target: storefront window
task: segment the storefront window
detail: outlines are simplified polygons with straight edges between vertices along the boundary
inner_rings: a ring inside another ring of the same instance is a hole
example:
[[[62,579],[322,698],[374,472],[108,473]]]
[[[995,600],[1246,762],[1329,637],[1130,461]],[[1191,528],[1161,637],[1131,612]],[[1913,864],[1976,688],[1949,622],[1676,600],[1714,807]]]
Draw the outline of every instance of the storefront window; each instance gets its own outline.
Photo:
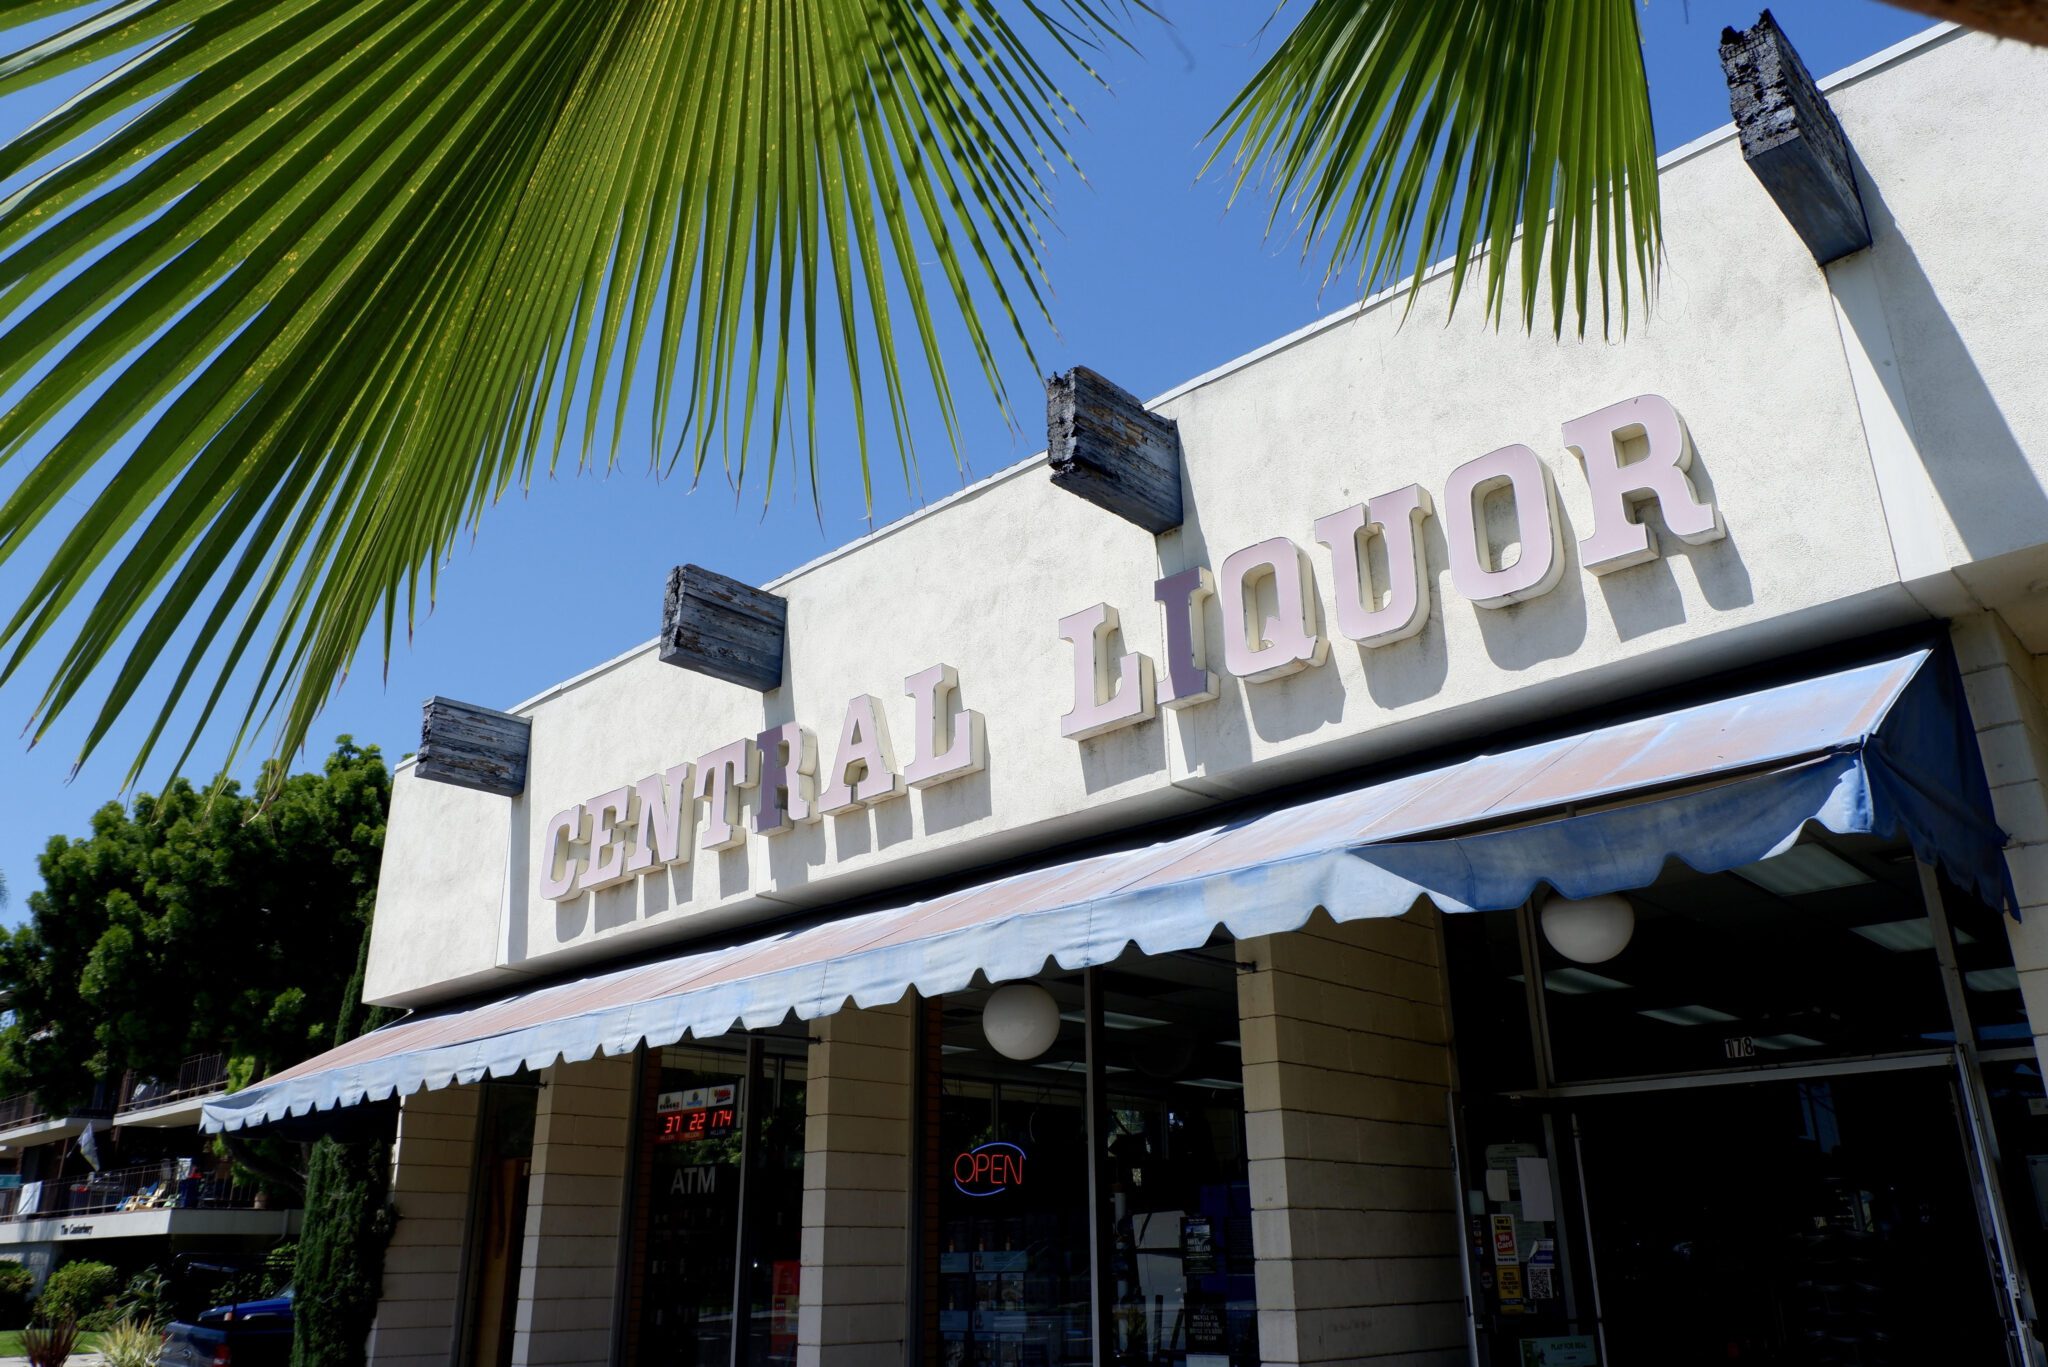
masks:
[[[778,1367],[795,1361],[800,1249],[805,1064],[803,1040],[768,1036],[726,1047],[675,1046],[651,1054],[643,1090],[634,1233],[637,1251],[629,1282],[630,1317],[635,1329],[628,1360],[661,1367],[720,1367],[733,1362]],[[744,1352],[733,1353],[736,1333],[744,1339]]]
[[[1149,958],[1133,953],[1095,973],[1102,1023],[1094,1051],[1101,1061],[1099,1143],[1090,1146],[1086,980],[1079,973],[1039,980],[1060,1009],[1059,1034],[1041,1056],[1008,1060],[991,1048],[982,1028],[987,989],[945,997],[937,1017],[942,1039],[931,1093],[940,1169],[936,1183],[935,1320],[938,1360],[945,1365],[1018,1364],[1045,1367],[1092,1362],[1098,1303],[1110,1337],[1101,1360],[1136,1367],[1248,1367],[1259,1362],[1234,960],[1228,948]],[[1092,1285],[1096,1239],[1102,1250],[1103,1283]],[[1091,1175],[1101,1207],[1090,1208]]]
[[[1913,855],[1869,841],[1800,844],[1785,854],[1741,870],[1704,876],[1676,866],[1654,885],[1626,894],[1635,912],[1635,931],[1620,954],[1597,964],[1574,963],[1536,935],[1555,1080],[1572,1082],[1948,1048],[1954,1037]],[[1946,899],[1981,1044],[1995,1044],[2024,1027],[2007,940],[1996,920],[1953,893]]]
[[[1515,1367],[1539,1357],[1612,1361],[1896,1362],[1997,1357],[2003,1330],[1977,1146],[1955,1053],[1956,1025],[1919,868],[1910,851],[1873,840],[1825,837],[1748,868],[1709,875],[1673,866],[1652,886],[1626,893],[1634,923],[1612,956],[1586,963],[1563,956],[1543,928],[1543,901],[1525,912],[1446,917],[1446,945],[1461,1086],[1458,1133],[1468,1280],[1480,1362]],[[1962,991],[2003,1149],[2000,1175],[2023,1266],[2041,1264],[2048,1218],[2034,1219],[2041,1090],[2026,1023],[2006,930],[1997,914],[1945,882],[1940,889]]]
[[[1045,1367],[1092,1361],[1086,1100],[1081,984],[1078,976],[1044,981],[1064,1016],[1057,1039],[1043,1055],[1029,1061],[1009,1061],[990,1047],[982,1032],[981,1013],[989,992],[961,993],[945,999],[938,1121],[941,1170],[938,1176],[938,1324],[941,1361],[949,1367],[973,1364],[1028,1364]]]

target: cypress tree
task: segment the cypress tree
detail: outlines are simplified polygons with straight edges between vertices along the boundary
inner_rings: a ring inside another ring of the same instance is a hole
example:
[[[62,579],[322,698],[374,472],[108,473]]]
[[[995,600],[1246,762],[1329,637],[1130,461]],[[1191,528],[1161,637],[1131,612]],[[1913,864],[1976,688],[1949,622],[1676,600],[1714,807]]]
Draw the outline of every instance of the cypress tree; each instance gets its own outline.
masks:
[[[309,1156],[303,1221],[296,1266],[292,1367],[364,1367],[367,1340],[380,1297],[384,1257],[393,1224],[388,1205],[393,1135],[387,1132],[360,1137],[322,1136]],[[360,1005],[371,926],[366,913],[355,973],[343,1000],[335,1038],[340,1043],[377,1027],[388,1013]]]

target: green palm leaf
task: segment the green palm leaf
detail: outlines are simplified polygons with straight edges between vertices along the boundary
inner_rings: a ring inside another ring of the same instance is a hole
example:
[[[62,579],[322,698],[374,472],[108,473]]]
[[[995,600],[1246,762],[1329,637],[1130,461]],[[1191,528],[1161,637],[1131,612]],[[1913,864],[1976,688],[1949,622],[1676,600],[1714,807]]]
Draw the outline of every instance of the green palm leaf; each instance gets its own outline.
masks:
[[[1602,332],[1628,323],[1631,272],[1647,294],[1661,250],[1654,140],[1634,0],[1311,0],[1300,21],[1212,129],[1219,157],[1228,148],[1238,169],[1232,199],[1257,180],[1275,192],[1269,226],[1287,211],[1307,253],[1326,250],[1329,276],[1356,262],[1360,286],[1373,289],[1409,273],[1411,308],[1425,268],[1442,253],[1453,257],[1449,305],[1454,309],[1472,268],[1483,261],[1487,317],[1498,323],[1514,283],[1524,327],[1533,328],[1539,299],[1547,293],[1552,327],[1561,336],[1569,311],[1583,336],[1589,324],[1591,288],[1597,283]],[[1516,270],[1511,248],[1522,224],[1530,224]]]
[[[958,447],[954,397],[937,339],[948,305],[999,404],[998,337],[1026,343],[1019,310],[1044,313],[1037,249],[1069,110],[1050,68],[1085,70],[1084,49],[1113,32],[1095,0],[1012,0],[1013,24],[994,0],[98,0],[82,19],[0,61],[0,93],[99,63],[102,75],[0,151],[0,179],[58,160],[0,202],[0,382],[13,402],[0,418],[0,462],[26,462],[0,510],[2,564],[83,484],[91,503],[0,628],[2,683],[43,646],[57,658],[31,724],[38,739],[97,677],[107,683],[80,760],[146,688],[159,716],[128,777],[148,761],[180,701],[198,699],[195,739],[239,676],[256,682],[238,707],[236,745],[267,723],[292,753],[374,623],[385,647],[431,593],[438,563],[492,502],[580,444],[579,463],[616,460],[635,379],[653,369],[649,460],[745,479],[751,442],[767,443],[765,487],[800,451],[814,479],[820,332],[832,328],[849,377],[864,475],[874,371],[906,474],[914,458],[906,415],[914,384],[926,384]],[[6,24],[45,20],[76,5],[45,0],[8,7]],[[74,605],[84,616],[74,640],[50,639]],[[156,673],[180,625],[195,638]],[[61,421],[64,430],[32,461],[25,449]]]

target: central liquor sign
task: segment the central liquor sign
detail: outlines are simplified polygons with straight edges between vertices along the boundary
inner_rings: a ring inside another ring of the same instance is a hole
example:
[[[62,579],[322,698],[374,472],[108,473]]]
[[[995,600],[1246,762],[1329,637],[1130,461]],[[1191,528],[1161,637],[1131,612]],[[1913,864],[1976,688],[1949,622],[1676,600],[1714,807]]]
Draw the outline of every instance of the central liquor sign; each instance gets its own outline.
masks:
[[[1220,696],[1220,670],[1251,685],[1266,685],[1327,662],[1333,632],[1371,650],[1413,637],[1427,626],[1431,605],[1422,526],[1436,518],[1446,542],[1452,589],[1482,609],[1500,609],[1541,596],[1560,584],[1567,560],[1552,468],[1532,447],[1515,443],[1453,468],[1439,498],[1413,483],[1314,519],[1311,531],[1329,575],[1327,605],[1317,578],[1317,560],[1291,535],[1276,535],[1228,554],[1216,569],[1200,565],[1156,580],[1153,595],[1162,623],[1160,659],[1121,646],[1118,607],[1103,602],[1060,619],[1056,630],[1073,647],[1072,691],[1060,734],[1079,743],[1154,718],[1158,708],[1189,709]],[[986,762],[982,715],[955,704],[961,680],[952,665],[936,664],[903,680],[917,728],[910,762],[900,766],[878,698],[862,693],[846,705],[828,767],[821,768],[817,733],[793,720],[607,791],[553,815],[544,827],[538,883],[543,897],[564,902],[691,858],[692,847],[715,852],[742,846],[750,832],[769,839],[824,816],[848,814],[978,772]],[[1562,441],[1581,469],[1593,507],[1592,531],[1577,547],[1584,570],[1599,576],[1652,560],[1660,553],[1652,529],[1637,519],[1639,505],[1654,501],[1669,533],[1692,545],[1718,540],[1726,533],[1717,508],[1692,482],[1693,443],[1677,408],[1659,395],[1641,395],[1563,423]],[[1212,650],[1205,625],[1213,597],[1221,625],[1220,650]],[[1505,522],[1507,535],[1490,535],[1489,522]],[[1385,572],[1371,569],[1376,542]]]

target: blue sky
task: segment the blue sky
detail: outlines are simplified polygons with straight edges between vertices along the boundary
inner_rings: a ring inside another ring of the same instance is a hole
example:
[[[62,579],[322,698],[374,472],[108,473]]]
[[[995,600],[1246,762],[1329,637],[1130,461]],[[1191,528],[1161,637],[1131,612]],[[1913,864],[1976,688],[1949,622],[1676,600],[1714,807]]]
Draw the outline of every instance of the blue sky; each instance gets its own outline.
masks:
[[[822,513],[785,478],[765,509],[757,478],[737,495],[714,471],[693,492],[686,478],[651,478],[645,448],[629,446],[610,475],[560,475],[503,501],[442,571],[437,601],[408,643],[402,629],[385,677],[371,642],[317,724],[305,762],[317,763],[333,737],[345,732],[396,759],[417,745],[420,700],[435,692],[501,708],[654,636],[667,568],[689,560],[759,583],[862,535],[869,527],[843,398],[827,389],[821,409]],[[1040,372],[1086,364],[1149,397],[1352,302],[1357,291],[1341,283],[1320,291],[1321,260],[1304,264],[1292,244],[1265,237],[1265,200],[1253,197],[1225,213],[1226,178],[1198,180],[1201,135],[1271,47],[1265,0],[1164,0],[1172,26],[1134,28],[1139,53],[1109,51],[1100,63],[1111,90],[1075,89],[1086,123],[1070,144],[1088,183],[1066,174],[1056,188],[1058,229],[1047,252],[1057,329],[1032,328]],[[0,920],[19,921],[37,881],[34,859],[51,834],[84,832],[93,809],[112,798],[154,713],[125,716],[74,780],[69,773],[92,711],[81,706],[31,750],[13,734],[30,716],[53,661],[46,653],[0,690],[0,863],[14,896]],[[906,490],[892,448],[876,450],[873,520],[878,525],[1043,448],[1039,375],[1016,347],[1003,354],[1003,373],[1022,428],[1011,432],[996,415],[962,345],[950,348],[964,423],[966,471],[955,470],[936,414],[926,404],[916,415],[921,490]],[[1715,45],[1723,25],[1752,23],[1757,5],[1651,0],[1641,10],[1660,151],[1680,145],[1727,122],[1728,108]],[[1928,26],[1923,18],[1866,0],[1795,0],[1775,12],[1816,75],[1843,68]],[[51,91],[0,97],[0,135],[10,136],[50,106]],[[34,542],[0,570],[0,604],[16,604],[41,560]],[[214,773],[232,738],[220,730],[203,738],[188,772]],[[17,481],[34,451],[0,469],[0,496]],[[269,749],[267,736],[234,767],[246,775]],[[144,775],[144,789],[161,783],[168,756]]]

